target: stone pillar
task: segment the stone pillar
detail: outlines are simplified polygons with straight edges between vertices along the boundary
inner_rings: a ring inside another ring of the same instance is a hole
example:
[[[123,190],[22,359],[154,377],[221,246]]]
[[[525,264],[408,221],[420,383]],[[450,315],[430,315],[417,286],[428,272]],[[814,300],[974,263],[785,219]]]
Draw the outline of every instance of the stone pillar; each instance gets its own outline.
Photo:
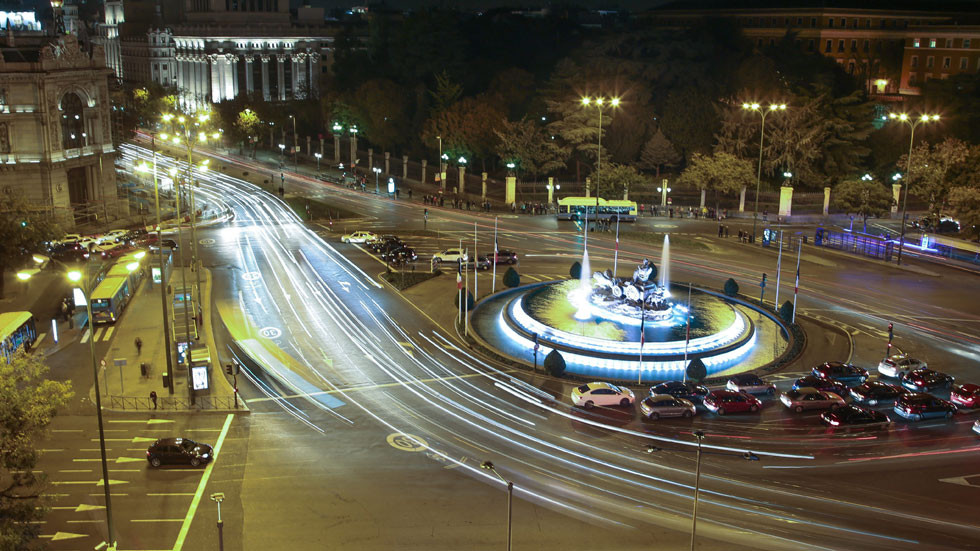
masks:
[[[746,187],[743,185],[740,191],[739,202],[739,207],[738,211],[740,214],[744,212],[746,192]]]
[[[554,177],[548,177],[548,187],[547,185],[548,193],[548,205],[551,205],[553,203],[554,191]]]
[[[261,66],[262,92],[264,101],[271,101],[269,82],[269,56],[265,55],[260,56]]]
[[[178,91],[179,89],[182,97],[185,93],[183,75],[183,65],[182,56],[178,54],[175,57],[175,72]]]
[[[390,175],[390,152],[385,151],[387,152],[384,152],[384,171],[386,175]]]
[[[254,92],[254,86],[253,65],[254,59],[251,55],[247,55],[244,60],[245,66],[245,77],[246,93],[250,95]]]
[[[824,217],[829,215],[829,208],[831,188],[829,187],[824,187],[823,213]]]
[[[368,148],[368,164],[367,169],[368,171],[372,171],[374,167],[373,162],[373,148]]]
[[[896,214],[898,210],[898,206],[900,201],[902,186],[903,185],[895,182],[892,186],[893,203],[890,210],[891,214]]]
[[[780,189],[780,199],[778,215],[781,217],[791,216],[792,202],[793,188],[790,186],[782,186]]]
[[[322,159],[324,152],[324,139],[321,133],[319,140],[319,153]]]
[[[236,67],[234,58],[231,54],[227,54],[221,59],[222,63],[222,67],[224,74],[224,83],[223,94],[225,100],[232,100],[236,97],[237,91],[236,73],[235,68]]]
[[[590,178],[586,178],[585,183],[585,197],[588,197],[587,198],[591,196],[591,182]]]
[[[629,197],[629,191],[628,187],[624,189],[624,194],[623,199],[624,201],[628,201]]]
[[[402,160],[403,160],[402,171],[402,177],[403,181],[408,179],[408,159],[409,159],[408,155],[403,155]]]
[[[319,66],[319,55],[315,53],[307,55],[308,63],[310,88],[314,94],[318,94],[318,87],[319,71],[317,70]],[[314,96],[318,98],[318,95]]]
[[[706,203],[706,188],[702,188],[701,190],[700,197],[700,208],[704,208]]]
[[[481,177],[481,198],[485,200],[486,199],[487,181],[488,176],[487,172],[482,172]]]
[[[291,73],[291,80],[290,85],[293,99],[302,99],[302,94],[299,88],[299,83],[301,82],[300,75],[301,62],[299,54],[289,56],[289,57],[292,68]]]
[[[311,136],[306,136],[306,152],[307,156],[311,156]]]
[[[340,138],[338,134],[333,134],[334,146],[334,163],[340,163]]]
[[[211,80],[211,103],[219,103],[222,99],[222,78],[223,72],[219,64],[219,59],[217,55],[212,55],[210,58]]]
[[[505,202],[506,206],[510,206],[516,202],[516,176],[507,176],[505,180]]]
[[[459,172],[459,180],[458,191],[461,196],[465,193],[465,166],[458,166]]]
[[[420,181],[425,184],[425,180],[427,165],[427,160],[422,158],[421,163],[421,176]]]
[[[285,63],[289,56],[280,54],[276,56],[277,60],[277,72],[278,94],[278,101],[285,101],[286,97],[285,90],[285,78],[284,71]]]

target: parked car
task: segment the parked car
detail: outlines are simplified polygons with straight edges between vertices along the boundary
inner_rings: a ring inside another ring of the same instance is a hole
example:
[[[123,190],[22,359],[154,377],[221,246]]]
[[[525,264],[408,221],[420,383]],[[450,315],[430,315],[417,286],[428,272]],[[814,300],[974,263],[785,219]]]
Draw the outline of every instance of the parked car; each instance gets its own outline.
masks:
[[[368,242],[367,243],[368,248],[373,251],[378,252],[384,248],[389,246],[393,243],[403,244],[402,240],[396,236],[388,234],[389,235],[383,235],[375,239]]]
[[[435,265],[444,262],[451,263],[466,262],[468,259],[467,250],[462,248],[450,248],[433,255],[432,261]]]
[[[812,374],[823,379],[835,379],[847,384],[860,384],[865,382],[869,376],[867,370],[849,363],[838,362],[827,362],[812,368]]]
[[[720,415],[725,415],[729,413],[747,412],[758,412],[762,407],[761,401],[753,395],[743,392],[728,390],[716,390],[708,393],[705,397],[703,403],[707,409]]]
[[[594,382],[576,387],[572,390],[571,397],[572,403],[577,406],[582,406],[590,410],[594,405],[604,406],[613,406],[618,405],[627,407],[633,404],[635,397],[631,390],[613,385],[603,382]]]
[[[158,467],[164,464],[186,464],[195,467],[205,464],[213,460],[213,449],[211,445],[198,443],[186,438],[164,438],[156,440],[148,449],[146,453],[149,464],[154,467]]]
[[[822,391],[833,392],[839,396],[843,396],[847,395],[848,388],[844,383],[831,379],[823,379],[813,375],[798,378],[792,387],[793,389],[808,388],[814,388]]]
[[[896,413],[907,419],[914,421],[931,418],[942,417],[951,418],[956,411],[957,407],[948,401],[920,392],[913,392],[902,396],[897,400],[893,408]]]
[[[972,408],[980,406],[980,385],[972,384],[955,385],[950,394],[951,401],[961,406]]]
[[[99,243],[117,243],[125,240],[124,239],[129,230],[124,229],[114,229],[116,230],[111,230],[102,235],[98,239]]]
[[[406,246],[399,246],[388,249],[381,254],[381,258],[392,263],[411,262],[417,260],[417,254],[413,248]]]
[[[902,376],[901,381],[902,386],[914,391],[932,391],[938,388],[950,388],[953,384],[955,378],[947,374],[929,369],[917,369]]]
[[[779,399],[786,407],[799,413],[809,409],[836,409],[844,405],[846,401],[838,395],[830,392],[821,391],[811,388],[800,388],[802,389],[791,390],[782,394]]]
[[[383,258],[388,254],[400,249],[408,246],[407,244],[401,241],[389,241],[376,248],[375,252]]]
[[[882,375],[895,378],[899,378],[908,372],[916,369],[927,368],[927,363],[903,354],[899,355],[894,355],[881,361],[878,366],[878,372]]]
[[[902,386],[875,380],[877,381],[869,381],[856,387],[850,389],[850,395],[855,402],[871,406],[886,405],[893,405],[895,401],[901,396],[911,392]]]
[[[755,374],[747,373],[743,373],[732,376],[727,382],[726,387],[730,390],[750,393],[751,394],[767,394],[771,395],[775,393],[775,385],[765,381]]]
[[[171,239],[163,239],[158,243],[162,244],[162,247],[173,250],[177,250],[178,246],[175,240]],[[149,246],[152,251],[158,250],[160,247],[156,240],[150,242]]]
[[[693,382],[671,381],[666,381],[658,384],[650,388],[650,395],[658,395],[667,394],[675,397],[698,402],[702,401],[709,391],[705,386],[699,385]]]
[[[980,435],[980,419],[979,419],[974,422],[972,429],[976,434]]]
[[[355,232],[343,235],[341,241],[345,243],[356,243],[361,244],[378,239],[378,236],[372,232],[368,231],[355,231]]]
[[[820,417],[822,423],[832,428],[842,427],[852,427],[856,426],[865,427],[883,427],[888,425],[891,421],[887,415],[878,411],[855,405],[846,405],[835,410],[822,413]]]
[[[512,265],[518,263],[518,255],[514,252],[506,250],[499,250],[495,253],[489,253],[485,256],[492,259],[495,264],[508,264]]]
[[[664,394],[648,396],[640,402],[640,410],[643,416],[649,419],[658,419],[661,417],[682,417],[689,418],[696,414],[696,408],[694,404],[686,399]]]

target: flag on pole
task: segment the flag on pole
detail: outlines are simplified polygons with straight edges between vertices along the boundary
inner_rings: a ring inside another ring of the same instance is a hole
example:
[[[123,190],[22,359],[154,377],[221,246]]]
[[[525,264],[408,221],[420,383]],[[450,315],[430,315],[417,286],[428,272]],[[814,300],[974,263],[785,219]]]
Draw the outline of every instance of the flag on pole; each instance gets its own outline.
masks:
[[[462,262],[458,262],[458,268],[456,282],[457,280],[457,288],[458,290],[462,290],[463,286],[462,273]]]
[[[800,265],[802,249],[802,239],[799,245],[796,278],[794,289],[793,310],[791,323],[795,323],[795,318],[799,285],[800,277]]]

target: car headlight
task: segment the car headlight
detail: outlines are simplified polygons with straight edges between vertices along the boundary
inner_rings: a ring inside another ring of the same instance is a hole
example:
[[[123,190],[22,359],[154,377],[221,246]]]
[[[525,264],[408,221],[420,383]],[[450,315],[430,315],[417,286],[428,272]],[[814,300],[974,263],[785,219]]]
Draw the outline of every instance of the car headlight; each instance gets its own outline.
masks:
[[[210,454],[206,453],[205,453],[201,455],[203,459],[208,459]]]

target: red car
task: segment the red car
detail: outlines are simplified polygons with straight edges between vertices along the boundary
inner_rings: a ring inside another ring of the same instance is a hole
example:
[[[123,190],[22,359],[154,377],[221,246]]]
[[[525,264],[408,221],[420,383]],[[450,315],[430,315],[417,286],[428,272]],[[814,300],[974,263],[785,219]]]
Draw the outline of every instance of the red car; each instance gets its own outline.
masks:
[[[980,406],[980,385],[972,384],[955,385],[950,394],[951,401],[965,407],[974,408]]]
[[[717,390],[709,393],[703,400],[703,404],[707,409],[720,415],[724,415],[729,413],[746,412],[757,412],[762,408],[762,404],[760,400],[754,396],[745,392],[726,390]]]

